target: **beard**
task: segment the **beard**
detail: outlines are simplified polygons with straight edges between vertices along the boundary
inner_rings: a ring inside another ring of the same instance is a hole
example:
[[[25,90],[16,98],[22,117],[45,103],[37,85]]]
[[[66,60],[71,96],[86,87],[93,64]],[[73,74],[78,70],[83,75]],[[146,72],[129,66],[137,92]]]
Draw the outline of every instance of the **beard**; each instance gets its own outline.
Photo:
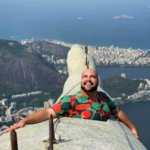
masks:
[[[85,86],[81,85],[81,89],[86,92],[92,92],[97,91],[98,82],[95,86],[89,89],[86,89]]]

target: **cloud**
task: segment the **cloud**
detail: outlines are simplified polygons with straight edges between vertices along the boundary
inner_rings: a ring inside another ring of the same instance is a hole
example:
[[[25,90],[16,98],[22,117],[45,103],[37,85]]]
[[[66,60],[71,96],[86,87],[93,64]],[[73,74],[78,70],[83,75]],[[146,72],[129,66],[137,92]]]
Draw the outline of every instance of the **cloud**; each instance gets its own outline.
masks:
[[[134,19],[134,17],[132,16],[124,15],[120,15],[112,18],[115,19]]]
[[[147,7],[150,8],[150,5]]]
[[[82,17],[78,17],[78,20],[84,19]]]

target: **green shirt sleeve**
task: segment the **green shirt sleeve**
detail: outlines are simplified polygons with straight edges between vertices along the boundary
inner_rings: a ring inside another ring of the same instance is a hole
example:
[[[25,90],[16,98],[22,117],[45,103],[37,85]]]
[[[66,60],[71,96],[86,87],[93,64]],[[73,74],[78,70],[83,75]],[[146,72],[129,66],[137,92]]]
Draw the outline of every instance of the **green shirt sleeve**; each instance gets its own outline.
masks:
[[[106,96],[108,95],[102,92],[103,97],[106,99],[108,106],[112,115],[118,114],[119,110],[120,111],[118,107],[116,106],[115,102],[112,101],[109,96]]]
[[[70,113],[70,106],[71,108],[70,103],[70,97],[68,96],[64,96],[66,97],[62,97],[60,101],[61,102],[59,102],[56,104],[55,104],[51,107],[55,112],[57,116],[61,117],[65,116],[68,117]]]

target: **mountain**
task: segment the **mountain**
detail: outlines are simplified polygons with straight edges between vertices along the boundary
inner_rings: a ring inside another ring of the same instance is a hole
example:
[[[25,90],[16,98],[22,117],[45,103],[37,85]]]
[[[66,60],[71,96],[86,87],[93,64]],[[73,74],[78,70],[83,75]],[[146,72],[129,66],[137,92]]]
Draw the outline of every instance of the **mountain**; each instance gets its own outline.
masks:
[[[38,53],[31,47],[25,46],[16,41],[6,40],[0,40],[0,80],[4,80],[8,83],[12,85],[16,85],[17,84],[21,85],[40,86],[62,86],[66,78],[65,76],[58,73],[58,72],[52,65],[42,58],[42,56]]]
[[[32,43],[31,46],[32,48],[37,50],[38,51],[43,54],[49,54],[54,55],[61,58],[65,58],[66,60],[68,52],[70,48],[63,46],[55,44],[50,43],[43,41],[36,41]]]
[[[116,98],[114,97],[118,97],[122,96],[123,92],[124,93],[128,95],[131,95],[137,92],[138,91],[138,87],[140,83],[142,83],[146,84],[146,81],[141,80],[137,79],[138,80],[133,80],[125,78],[123,78],[118,76],[114,76],[110,78],[109,79],[103,80],[103,88],[110,96]]]

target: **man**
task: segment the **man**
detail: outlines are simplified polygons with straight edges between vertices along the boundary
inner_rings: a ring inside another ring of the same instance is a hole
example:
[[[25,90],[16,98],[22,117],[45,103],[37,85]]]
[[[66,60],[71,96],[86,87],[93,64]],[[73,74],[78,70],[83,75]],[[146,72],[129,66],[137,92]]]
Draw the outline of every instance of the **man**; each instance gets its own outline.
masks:
[[[54,118],[58,117],[68,117],[85,119],[98,120],[105,121],[109,119],[111,115],[113,115],[119,119],[126,125],[130,128],[134,135],[139,139],[139,137],[137,131],[135,127],[124,112],[120,110],[119,109],[115,104],[105,93],[101,92],[97,92],[97,87],[99,83],[98,76],[96,72],[92,69],[87,69],[82,73],[81,80],[81,88],[82,90],[71,96],[66,96],[61,99],[60,102],[54,105],[50,108],[42,110],[22,120],[21,121],[5,131],[5,133],[10,131],[13,129],[24,127],[25,125],[38,123],[49,119],[50,115],[52,114]]]

